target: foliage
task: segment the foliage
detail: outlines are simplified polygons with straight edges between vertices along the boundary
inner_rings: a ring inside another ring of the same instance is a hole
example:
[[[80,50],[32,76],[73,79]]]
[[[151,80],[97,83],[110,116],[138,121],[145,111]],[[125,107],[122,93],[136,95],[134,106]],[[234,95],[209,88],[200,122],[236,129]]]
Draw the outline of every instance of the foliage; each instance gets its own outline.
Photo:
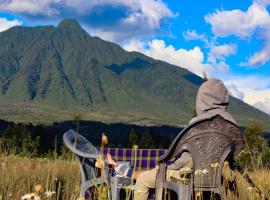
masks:
[[[3,133],[1,139],[1,150],[4,151],[9,154],[10,154],[33,157],[37,156],[40,138],[39,137],[33,138],[32,138],[31,134],[23,124],[19,124],[11,127],[8,127]]]
[[[245,146],[244,148],[238,157],[238,162],[239,162],[244,166],[250,169],[255,169],[263,167],[270,167],[270,147],[266,139],[263,138],[263,134],[261,125],[257,122],[254,122],[250,124],[250,126],[245,130],[244,134],[245,140]]]
[[[152,137],[148,128],[145,128],[139,144],[139,148],[143,148],[148,149],[156,148],[157,144],[156,146],[155,142]]]
[[[73,158],[73,153],[69,150],[65,144],[64,143],[61,147],[61,158],[65,160],[72,160]]]
[[[137,144],[138,146],[139,139],[137,134],[133,128],[132,128],[129,134],[129,147],[132,147]]]

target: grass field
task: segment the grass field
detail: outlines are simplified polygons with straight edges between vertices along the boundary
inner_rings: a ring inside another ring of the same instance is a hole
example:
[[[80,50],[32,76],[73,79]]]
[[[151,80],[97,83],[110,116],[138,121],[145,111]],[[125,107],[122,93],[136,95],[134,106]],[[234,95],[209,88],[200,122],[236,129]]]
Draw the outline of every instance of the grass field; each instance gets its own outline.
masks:
[[[34,192],[38,192],[41,199],[59,199],[74,200],[78,199],[79,195],[80,187],[80,174],[79,169],[75,161],[69,161],[57,159],[58,160],[40,159],[34,159],[25,158],[14,156],[0,156],[0,200],[19,200],[23,195]],[[47,191],[54,193],[52,197],[48,197],[45,193]]]
[[[21,123],[44,124],[51,124],[55,122],[59,122],[64,121],[73,120],[75,114],[80,113],[81,117],[85,120],[89,120],[98,121],[105,123],[113,123],[120,122],[129,124],[146,125],[158,125],[163,124],[175,126],[183,127],[186,122],[186,119],[190,118],[190,116],[181,116],[169,118],[165,118],[165,115],[161,118],[157,116],[148,115],[143,113],[137,112],[118,112],[100,108],[96,109],[86,108],[78,106],[75,108],[59,108],[40,103],[28,103],[8,102],[4,102],[0,101],[0,107],[1,119],[14,122]]]
[[[6,156],[2,155],[0,158],[0,200],[19,200],[23,195],[35,192],[40,196],[42,200],[46,199],[61,200],[59,199],[68,200],[76,200],[79,198],[80,182],[80,173],[79,168],[76,162],[58,159],[54,160],[46,159],[32,159],[13,156]],[[250,173],[253,179],[262,190],[265,196],[270,197],[270,170],[264,170],[256,170],[254,173]],[[244,200],[249,200],[260,199],[253,189],[244,181],[242,177],[238,174],[237,183],[238,185],[239,199]],[[227,197],[229,200],[234,198]],[[51,197],[49,194],[51,191]]]

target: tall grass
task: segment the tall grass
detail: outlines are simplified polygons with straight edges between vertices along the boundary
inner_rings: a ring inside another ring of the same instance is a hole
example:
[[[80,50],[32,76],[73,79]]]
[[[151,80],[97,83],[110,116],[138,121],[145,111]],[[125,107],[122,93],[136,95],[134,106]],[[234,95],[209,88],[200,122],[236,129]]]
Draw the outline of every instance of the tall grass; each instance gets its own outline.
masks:
[[[35,186],[41,185],[42,189],[39,193],[41,199],[69,200],[73,200],[78,199],[79,195],[80,187],[80,173],[79,168],[76,162],[74,161],[61,160],[61,159],[52,160],[44,158],[42,159],[32,159],[15,156],[10,156],[0,155],[0,200],[20,200],[24,194],[31,193],[35,191]],[[47,197],[44,193],[47,191],[55,192],[51,198]]]
[[[245,181],[241,175],[242,174],[237,173],[236,176],[237,176],[236,181],[237,179],[237,191],[239,195],[238,198],[233,197],[229,194],[227,197],[228,200],[240,199],[241,200],[260,200],[262,199],[255,190],[254,188],[250,187],[250,185]],[[248,173],[250,174],[252,179],[255,183],[261,190],[264,197],[270,198],[270,171],[268,170],[261,169],[261,170],[254,171],[253,173]]]
[[[0,155],[0,200],[20,200],[23,195],[35,191],[35,186],[41,185],[42,189],[39,194],[42,200],[46,199],[61,200],[76,200],[79,198],[80,184],[80,173],[79,168],[76,162],[72,161],[57,159],[32,159],[15,156]],[[259,169],[252,173],[250,173],[252,178],[262,191],[265,196],[269,198],[270,196],[270,170],[264,169]],[[237,181],[239,197],[236,199],[245,200],[251,200],[260,199],[256,192],[251,188],[241,176],[240,174],[237,174]],[[55,191],[56,193],[50,198],[45,195],[45,191]],[[234,200],[235,197],[228,195],[228,200]]]

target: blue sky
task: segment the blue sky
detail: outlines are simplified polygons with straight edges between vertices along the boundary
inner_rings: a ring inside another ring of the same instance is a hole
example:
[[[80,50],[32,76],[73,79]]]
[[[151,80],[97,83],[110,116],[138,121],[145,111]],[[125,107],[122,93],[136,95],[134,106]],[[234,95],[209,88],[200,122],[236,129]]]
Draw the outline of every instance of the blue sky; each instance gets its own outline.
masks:
[[[128,51],[139,51],[150,56],[186,68],[202,77],[204,71],[208,76],[223,79],[231,94],[256,107],[270,114],[270,0],[207,0],[201,1],[193,0],[68,0],[0,0],[0,32],[13,26],[20,25],[27,26],[46,25],[51,24],[56,26],[62,19],[73,17],[86,29],[88,33],[119,44]]]

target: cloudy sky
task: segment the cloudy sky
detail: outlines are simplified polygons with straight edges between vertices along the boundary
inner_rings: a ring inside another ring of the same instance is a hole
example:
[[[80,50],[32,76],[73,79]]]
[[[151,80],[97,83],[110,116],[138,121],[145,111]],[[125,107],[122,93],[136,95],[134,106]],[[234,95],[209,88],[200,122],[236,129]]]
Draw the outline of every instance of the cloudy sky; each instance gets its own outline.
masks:
[[[64,18],[74,18],[91,34],[119,44],[128,51],[139,51],[150,56],[188,69],[201,76],[204,71],[211,77],[217,77],[223,80],[233,95],[258,108],[270,114],[270,5],[270,0],[206,0],[202,1],[194,0],[0,0],[0,31],[19,25],[28,26],[45,25],[49,24],[56,25]]]

